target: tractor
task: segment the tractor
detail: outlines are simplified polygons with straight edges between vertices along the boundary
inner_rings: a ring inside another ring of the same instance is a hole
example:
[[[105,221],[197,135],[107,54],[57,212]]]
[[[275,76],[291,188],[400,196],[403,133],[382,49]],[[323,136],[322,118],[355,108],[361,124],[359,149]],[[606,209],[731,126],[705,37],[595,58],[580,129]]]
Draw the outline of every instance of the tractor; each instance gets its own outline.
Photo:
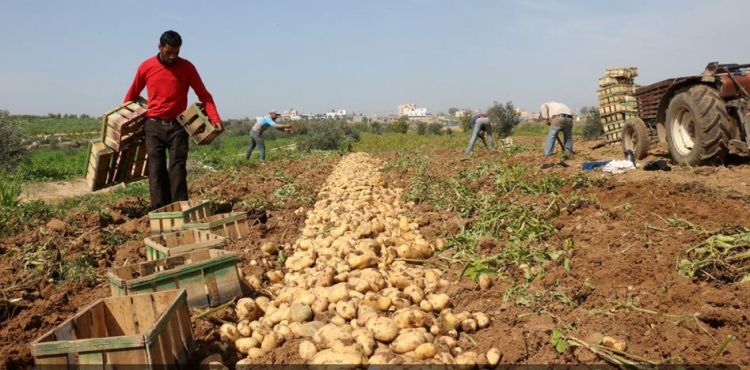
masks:
[[[746,156],[750,155],[750,78],[746,71],[750,64],[721,64],[714,62],[708,64],[701,75],[669,79],[636,89],[636,98],[638,105],[638,117],[629,119],[623,125],[621,142],[624,150],[632,150],[636,158],[643,159],[648,155],[649,147],[653,142],[667,145],[672,160],[679,165],[697,166],[723,163],[729,154]]]

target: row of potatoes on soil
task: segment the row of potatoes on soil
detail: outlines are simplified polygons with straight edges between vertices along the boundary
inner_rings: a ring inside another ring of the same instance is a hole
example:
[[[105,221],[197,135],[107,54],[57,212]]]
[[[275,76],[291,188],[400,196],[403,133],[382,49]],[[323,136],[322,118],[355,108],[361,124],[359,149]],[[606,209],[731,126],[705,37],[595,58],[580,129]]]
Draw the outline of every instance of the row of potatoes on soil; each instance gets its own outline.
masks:
[[[320,194],[313,210],[308,212],[302,235],[294,245],[294,252],[285,262],[286,273],[270,270],[267,275],[272,284],[268,289],[274,297],[242,298],[237,303],[235,313],[239,320],[236,324],[224,324],[220,329],[220,340],[234,344],[236,350],[246,357],[236,365],[256,364],[260,358],[294,338],[302,338],[298,348],[300,357],[308,364],[344,364],[348,365],[377,364],[480,364],[497,365],[501,356],[495,347],[484,354],[462,349],[458,341],[460,333],[473,333],[490,325],[490,319],[485,313],[461,311],[451,307],[449,295],[440,292],[448,285],[440,270],[409,266],[403,259],[427,259],[434,250],[418,231],[418,226],[403,216],[405,209],[401,202],[401,190],[387,188],[378,170],[378,164],[366,154],[357,153],[344,158],[331,175]],[[261,287],[257,277],[248,276],[248,282],[255,287]],[[219,359],[207,358],[208,363]]]

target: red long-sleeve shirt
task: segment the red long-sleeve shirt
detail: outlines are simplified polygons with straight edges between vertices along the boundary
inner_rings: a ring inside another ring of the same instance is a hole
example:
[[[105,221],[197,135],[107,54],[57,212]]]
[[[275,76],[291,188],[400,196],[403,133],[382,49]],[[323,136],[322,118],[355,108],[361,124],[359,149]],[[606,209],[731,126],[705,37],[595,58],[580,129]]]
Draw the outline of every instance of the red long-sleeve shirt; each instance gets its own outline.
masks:
[[[201,102],[205,104],[205,108],[209,119],[213,124],[221,121],[212,97],[205,87],[196,69],[192,63],[185,59],[178,57],[175,63],[169,66],[162,64],[159,60],[157,55],[144,61],[138,68],[133,82],[124,99],[125,102],[135,100],[145,87],[148,93],[148,107],[147,116],[152,118],[169,119],[174,119],[187,108],[188,88],[192,87]]]

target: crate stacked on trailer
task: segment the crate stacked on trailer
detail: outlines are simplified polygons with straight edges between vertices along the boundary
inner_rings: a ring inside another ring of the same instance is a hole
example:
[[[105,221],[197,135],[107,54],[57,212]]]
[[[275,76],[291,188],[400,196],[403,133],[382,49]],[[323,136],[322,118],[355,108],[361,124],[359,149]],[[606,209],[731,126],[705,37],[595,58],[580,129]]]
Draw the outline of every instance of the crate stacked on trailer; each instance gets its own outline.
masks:
[[[597,91],[599,102],[599,111],[606,141],[607,143],[620,142],[622,130],[625,120],[638,116],[638,107],[635,94],[636,87],[634,80],[638,75],[638,71],[636,67],[623,67],[621,68],[608,68],[605,72],[605,76],[598,80],[599,88]]]

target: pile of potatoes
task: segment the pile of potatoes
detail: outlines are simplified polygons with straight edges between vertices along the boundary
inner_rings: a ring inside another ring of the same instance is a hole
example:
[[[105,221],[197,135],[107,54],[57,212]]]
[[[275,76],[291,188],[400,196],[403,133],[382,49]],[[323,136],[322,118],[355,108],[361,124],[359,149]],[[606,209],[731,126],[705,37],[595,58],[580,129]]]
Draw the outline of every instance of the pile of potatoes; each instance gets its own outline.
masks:
[[[267,276],[271,282],[268,289],[274,297],[243,298],[238,301],[235,310],[239,323],[222,325],[219,331],[221,340],[233,344],[238,352],[246,357],[236,365],[255,364],[259,358],[283,345],[288,340],[299,338],[299,355],[308,364],[370,365],[379,364],[476,364],[496,365],[501,357],[496,347],[484,354],[466,350],[458,346],[460,333],[473,333],[490,325],[490,318],[482,312],[467,312],[451,307],[449,296],[439,292],[448,285],[440,270],[410,266],[403,260],[424,259],[432,256],[433,248],[419,233],[418,226],[403,215],[408,206],[401,203],[402,190],[388,188],[378,170],[380,164],[364,153],[353,153],[342,159],[328,179],[313,209],[308,212],[302,235],[293,246],[294,252],[285,261],[285,271],[268,271]],[[257,285],[257,277],[248,277],[249,283]]]

